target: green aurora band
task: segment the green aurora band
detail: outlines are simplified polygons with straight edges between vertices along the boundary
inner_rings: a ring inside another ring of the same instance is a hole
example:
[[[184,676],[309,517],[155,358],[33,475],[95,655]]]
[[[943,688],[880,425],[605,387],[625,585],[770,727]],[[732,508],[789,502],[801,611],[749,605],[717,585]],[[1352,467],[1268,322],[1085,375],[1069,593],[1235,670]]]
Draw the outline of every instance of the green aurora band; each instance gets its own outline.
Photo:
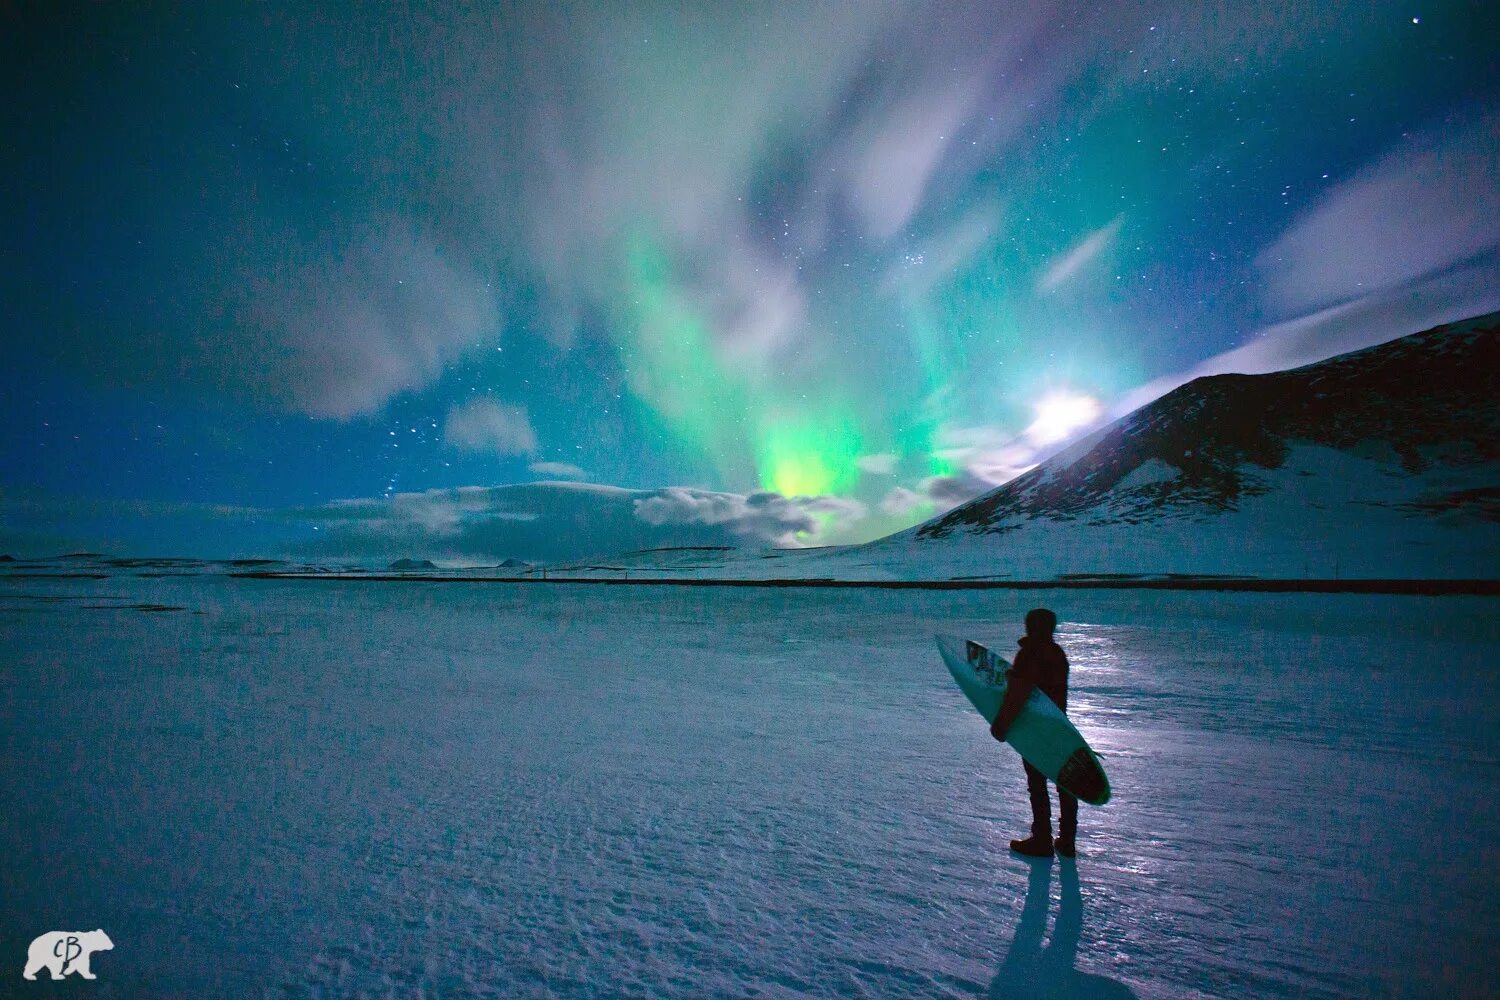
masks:
[[[616,327],[632,390],[646,403],[679,440],[709,460],[725,479],[731,478],[745,454],[753,456],[759,487],[789,496],[815,497],[846,492],[859,484],[858,458],[865,452],[864,436],[853,408],[839,402],[831,389],[816,399],[791,399],[755,378],[750,366],[728,364],[716,344],[710,322],[675,282],[671,260],[657,241],[638,233],[627,242],[625,257],[629,291],[622,297],[629,309],[626,321]]]

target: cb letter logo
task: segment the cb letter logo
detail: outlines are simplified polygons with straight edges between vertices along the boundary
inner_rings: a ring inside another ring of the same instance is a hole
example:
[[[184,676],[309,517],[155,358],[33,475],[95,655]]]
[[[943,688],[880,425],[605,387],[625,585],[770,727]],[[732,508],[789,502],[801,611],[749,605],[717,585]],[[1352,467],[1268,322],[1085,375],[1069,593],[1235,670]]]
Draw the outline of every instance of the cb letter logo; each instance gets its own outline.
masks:
[[[44,967],[49,969],[52,980],[62,980],[66,975],[77,972],[83,979],[97,979],[90,969],[90,959],[93,952],[113,949],[113,942],[101,928],[90,932],[58,931],[46,933],[34,939],[28,950],[28,959],[23,972],[23,978],[35,981],[37,972]]]

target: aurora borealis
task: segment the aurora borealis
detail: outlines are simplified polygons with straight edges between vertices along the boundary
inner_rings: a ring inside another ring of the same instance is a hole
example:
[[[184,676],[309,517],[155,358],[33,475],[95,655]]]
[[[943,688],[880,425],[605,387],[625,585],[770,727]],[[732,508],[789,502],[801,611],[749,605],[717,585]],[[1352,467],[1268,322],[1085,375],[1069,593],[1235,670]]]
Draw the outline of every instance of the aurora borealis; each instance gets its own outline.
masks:
[[[1153,5],[869,4],[426,4],[408,8],[202,5],[201,9],[58,7],[6,11],[5,305],[0,412],[0,551],[85,547],[142,552],[265,553],[316,544],[362,551],[529,557],[508,527],[545,520],[547,497],[625,496],[581,485],[670,492],[637,513],[667,542],[715,538],[787,544],[865,540],[907,526],[1010,478],[1054,446],[1195,373],[1296,364],[1500,305],[1500,126],[1492,53],[1500,16],[1487,4]],[[567,522],[581,552],[609,549],[582,513]],[[382,527],[399,523],[399,543],[377,545]],[[461,541],[482,527],[483,552]]]

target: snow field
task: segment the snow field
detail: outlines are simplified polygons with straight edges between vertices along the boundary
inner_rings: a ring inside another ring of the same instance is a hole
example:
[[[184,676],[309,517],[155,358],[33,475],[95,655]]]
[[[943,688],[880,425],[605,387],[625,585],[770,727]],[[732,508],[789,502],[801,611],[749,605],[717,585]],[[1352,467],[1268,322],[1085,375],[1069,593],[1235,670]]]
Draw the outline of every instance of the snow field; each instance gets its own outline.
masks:
[[[1301,996],[1494,994],[1500,908],[1495,872],[1499,628],[1494,599],[1086,591],[958,593],[267,581],[206,576],[179,580],[8,580],[1,583],[0,831],[3,950],[21,964],[28,940],[47,929],[104,927],[117,947],[95,959],[98,995],[375,996]],[[1004,848],[1030,822],[1019,759],[991,739],[938,660],[931,633],[952,630],[1009,651],[1027,607],[1054,606],[1074,668],[1070,713],[1110,769],[1115,801],[1083,812],[1079,861],[1034,865]]]

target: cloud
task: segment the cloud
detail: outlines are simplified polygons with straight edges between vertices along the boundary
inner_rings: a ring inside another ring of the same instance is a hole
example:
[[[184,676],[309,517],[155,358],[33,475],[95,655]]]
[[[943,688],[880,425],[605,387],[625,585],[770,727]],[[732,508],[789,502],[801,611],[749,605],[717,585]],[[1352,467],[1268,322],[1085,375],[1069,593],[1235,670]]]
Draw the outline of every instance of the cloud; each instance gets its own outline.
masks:
[[[996,486],[1023,473],[1034,465],[1045,446],[1058,443],[1060,439],[1054,437],[1032,438],[1030,428],[1018,434],[996,425],[961,426],[952,424],[940,427],[937,437],[937,456],[962,468],[969,479]]]
[[[935,507],[939,514],[990,491],[1000,484],[966,470],[958,475],[929,477],[921,482],[920,491]]]
[[[682,267],[677,290],[708,317],[715,346],[741,361],[762,359],[802,334],[805,295],[796,265],[756,215],[772,208],[810,249],[820,243],[821,218],[830,205],[808,187],[786,188],[787,204],[765,206],[745,197],[777,157],[777,143],[817,147],[831,166],[862,154],[858,143],[851,149],[830,121],[870,52],[897,23],[898,5],[874,2],[856,7],[824,8],[815,18],[795,4],[768,11],[724,6],[713,18],[663,19],[644,9],[617,8],[580,18],[543,16],[535,27],[539,44],[518,46],[540,91],[510,133],[519,139],[519,151],[496,151],[519,162],[521,241],[560,326],[592,310],[612,313],[628,279],[616,259],[622,240],[643,229]],[[475,95],[479,118],[511,116],[509,104]],[[828,197],[848,201],[850,182],[845,175]],[[470,145],[498,133],[465,131],[457,139]]]
[[[874,475],[890,475],[894,473],[899,456],[893,453],[879,453],[861,456],[856,461],[857,467],[864,472]]]
[[[1267,283],[1269,304],[1280,312],[1309,310],[1411,284],[1437,274],[1500,245],[1500,115],[1492,112],[1472,120],[1453,122],[1410,137],[1336,187],[1256,258]]]
[[[904,518],[914,513],[930,502],[928,497],[922,492],[898,486],[891,489],[881,500],[879,504],[880,511],[893,517]]]
[[[91,138],[68,146],[69,178],[35,178],[35,269],[38,319],[53,335],[40,347],[94,381],[134,386],[170,383],[203,397],[339,420],[373,412],[394,396],[432,384],[463,353],[495,341],[501,330],[501,305],[488,287],[490,269],[390,187],[350,170],[322,176],[338,140],[294,129],[291,106],[281,129],[269,123],[277,111],[265,106],[263,127],[277,131],[276,148],[245,121],[247,111],[214,86],[190,101],[117,103],[110,97],[69,110],[62,129]],[[170,53],[121,54],[145,73],[177,79],[184,70]],[[64,307],[69,321],[55,321]]]
[[[806,345],[811,336],[833,336],[812,313],[821,279],[839,273],[864,246],[892,253],[912,236],[936,232],[919,253],[937,269],[912,279],[927,282],[971,256],[996,227],[997,207],[974,208],[966,188],[978,149],[990,156],[1047,107],[1091,43],[1074,33],[1052,35],[1043,5],[994,11],[957,4],[915,9],[904,3],[872,0],[857,5],[720,6],[712,18],[664,18],[646,8],[618,7],[581,16],[538,13],[505,51],[522,54],[523,74],[536,87],[521,109],[498,88],[446,98],[448,127],[487,177],[497,162],[514,163],[518,248],[559,331],[592,316],[613,317],[622,328],[640,325],[619,311],[639,295],[620,263],[620,248],[643,235],[659,245],[670,267],[674,295],[702,320],[715,358],[745,377],[827,377]],[[499,75],[479,62],[471,75],[483,86]],[[960,206],[970,215],[947,220]]]
[[[193,365],[213,365],[212,378],[231,389],[241,388],[260,400],[316,416],[345,418],[373,411],[395,394],[424,387],[467,348],[495,339],[500,324],[497,306],[478,277],[447,257],[428,235],[407,221],[395,217],[360,225],[343,246],[312,245],[294,231],[261,237],[280,248],[261,270],[238,275],[239,285],[221,290],[221,302],[234,318],[235,336],[222,343],[210,328],[202,358],[190,349],[185,356]]]
[[[1500,254],[1495,254],[1408,287],[1378,292],[1255,330],[1237,347],[1208,358],[1189,369],[1158,378],[1122,396],[1110,409],[1110,418],[1122,416],[1196,378],[1224,373],[1259,374],[1303,366],[1337,355],[1369,347],[1442,324],[1500,311],[1500,288],[1493,279],[1500,265]]]
[[[534,474],[558,479],[577,480],[584,480],[588,478],[588,474],[584,469],[569,463],[546,461],[539,461],[529,464],[528,469]]]
[[[958,468],[951,474],[926,477],[915,484],[915,488],[897,487],[888,492],[880,503],[880,510],[895,516],[910,513],[926,504],[945,511],[987,492],[1027,471],[1035,465],[1040,452],[1038,445],[1030,440],[1024,431],[1019,434],[994,425],[947,425],[939,427],[934,456]]]
[[[639,278],[626,261],[632,239],[660,247],[674,304],[703,328],[708,357],[747,382],[826,381],[833,337],[822,280],[857,264],[880,274],[921,240],[912,285],[938,280],[971,257],[995,232],[998,207],[974,208],[973,173],[1050,112],[1068,79],[1104,41],[1076,14],[1061,31],[1048,5],[912,5],[901,0],[837,4],[718,5],[711,16],[682,17],[669,5],[506,5],[500,10],[439,0],[423,18],[393,18],[377,7],[350,7],[330,16],[288,6],[250,19],[216,5],[140,19],[108,46],[140,76],[117,97],[78,102],[59,123],[39,114],[16,148],[55,147],[24,158],[41,209],[24,231],[57,242],[25,249],[22,264],[67,261],[66,273],[39,275],[54,294],[36,316],[65,316],[54,354],[105,381],[170,380],[187,389],[328,418],[374,413],[397,395],[434,386],[455,366],[494,346],[502,325],[566,351],[584,330],[630,349]],[[109,92],[108,58],[50,58],[26,97]],[[131,101],[128,93],[166,93],[187,78],[206,82],[196,101]],[[100,232],[99,245],[126,248],[99,259],[75,234]],[[330,58],[362,73],[330,73]],[[97,137],[70,147],[55,136]]]
[[[927,502],[942,512],[992,490],[1031,470],[1042,460],[1097,426],[1104,410],[1090,397],[1059,394],[1044,400],[1037,419],[1019,433],[994,425],[942,425],[937,432],[934,456],[958,467],[953,474],[926,477],[915,488],[897,487],[888,492],[879,505],[885,514],[907,514]]]
[[[466,487],[336,501],[314,506],[263,512],[261,516],[320,529],[307,551],[325,556],[382,559],[399,556],[475,559],[517,558],[550,561],[595,557],[642,549],[675,546],[793,546],[818,542],[865,514],[862,505],[834,497],[789,499],[774,493],[737,494],[678,487],[642,491],[585,483],[547,482],[494,487]]]
[[[876,126],[859,142],[860,148],[852,166],[851,203],[867,235],[886,241],[904,229],[920,206],[932,176],[978,96],[978,80],[969,74],[938,87],[920,86],[872,122]]]
[[[919,482],[915,489],[899,486],[892,489],[882,498],[878,506],[882,513],[904,521],[917,514],[926,515],[940,514],[993,490],[997,484],[982,476],[964,471],[954,475],[927,477]]]
[[[1252,330],[1239,346],[1208,358],[1184,371],[1160,377],[1124,395],[1111,407],[1111,416],[1122,416],[1193,379],[1223,373],[1259,374],[1294,368],[1378,344],[1425,329],[1500,309],[1500,290],[1494,278],[1500,267],[1500,162],[1494,137],[1500,129],[1500,114],[1462,118],[1410,137],[1342,182],[1256,256],[1256,263],[1265,280],[1267,305],[1276,312],[1297,311],[1295,316]]]
[[[1052,261],[1037,280],[1036,289],[1039,293],[1050,293],[1069,281],[1080,272],[1112,243],[1123,225],[1124,217],[1119,216],[1105,226],[1090,233]]]
[[[263,508],[196,503],[67,497],[36,490],[0,489],[0,550],[32,556],[84,549],[125,555],[281,556],[386,562],[399,556],[486,562],[511,557],[537,561],[574,560],[650,548],[680,546],[793,547],[839,540],[867,514],[860,502],[837,497],[788,498],[772,492],[738,494],[685,487],[639,490],[587,483],[544,482],[499,486],[471,486],[335,500],[314,505]]]
[[[789,498],[773,492],[759,492],[746,495],[671,487],[635,502],[636,516],[655,526],[678,525],[722,526],[735,536],[780,546],[791,546],[815,540],[823,533],[824,521],[847,523],[864,517],[864,506],[855,501],[836,497]]]
[[[537,439],[525,407],[501,404],[487,399],[474,399],[449,410],[444,430],[444,440],[449,446],[476,451],[490,451],[503,455],[522,455],[534,452],[537,447]]]

